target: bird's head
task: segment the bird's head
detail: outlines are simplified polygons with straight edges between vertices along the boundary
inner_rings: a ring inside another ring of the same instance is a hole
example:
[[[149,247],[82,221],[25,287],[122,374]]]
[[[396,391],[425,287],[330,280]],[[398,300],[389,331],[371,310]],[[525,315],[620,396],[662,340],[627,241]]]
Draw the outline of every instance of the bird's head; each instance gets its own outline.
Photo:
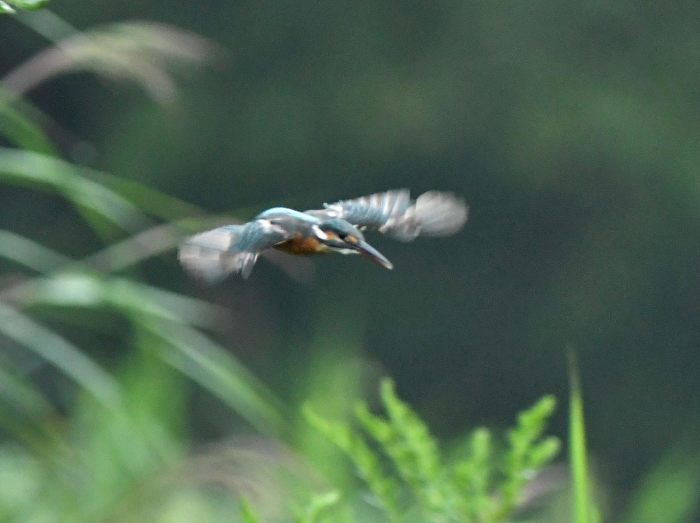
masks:
[[[360,254],[381,266],[387,269],[393,269],[393,265],[386,257],[365,241],[363,234],[360,230],[345,220],[336,218],[325,220],[313,228],[314,235],[320,242],[331,250],[337,252],[344,254]]]

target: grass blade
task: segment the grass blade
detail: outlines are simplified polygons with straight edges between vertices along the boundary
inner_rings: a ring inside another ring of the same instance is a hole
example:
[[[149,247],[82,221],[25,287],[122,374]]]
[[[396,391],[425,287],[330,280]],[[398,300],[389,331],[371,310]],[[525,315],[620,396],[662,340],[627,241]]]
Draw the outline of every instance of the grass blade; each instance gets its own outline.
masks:
[[[18,110],[3,102],[0,97],[0,134],[4,136],[12,143],[25,149],[49,155],[56,155],[56,150],[38,125],[34,122],[28,119]],[[0,91],[0,96],[2,95],[2,91]]]
[[[569,455],[573,492],[572,523],[594,523],[594,516],[596,512],[591,501],[588,471],[584,416],[583,409],[583,401],[577,366],[574,354],[571,350],[569,357],[570,402],[569,409]]]
[[[224,52],[211,41],[189,32],[165,24],[138,22],[121,22],[70,34],[23,63],[3,78],[3,83],[18,95],[22,95],[48,80],[71,71],[88,71],[108,79],[135,82],[156,100],[162,103],[172,101],[176,93],[174,72],[193,68],[198,65],[220,59]],[[55,14],[49,21],[56,25]]]
[[[87,210],[128,231],[138,230],[151,222],[140,210],[122,196],[85,176],[88,171],[52,157],[33,152],[4,148],[0,148],[0,180],[20,185],[47,189],[61,195],[82,210]]]
[[[127,278],[115,277],[104,277],[94,274],[75,272],[64,272],[45,278],[37,278],[28,283],[20,301],[24,306],[47,305],[59,307],[94,307],[111,306],[127,315],[158,318],[184,324],[194,324],[200,326],[211,326],[224,314],[224,309],[200,300],[143,284]]]
[[[67,264],[72,261],[67,257],[34,241],[7,230],[0,230],[0,256],[15,262],[40,273],[45,273]]]
[[[18,408],[29,417],[35,419],[40,419],[51,411],[51,406],[37,389],[33,387],[31,383],[24,380],[20,371],[3,358],[0,358],[0,399],[5,402]],[[5,422],[8,420],[1,420]]]
[[[242,498],[240,502],[240,514],[242,523],[261,523],[261,519],[257,515],[252,506],[246,498]]]
[[[123,197],[144,211],[159,218],[167,220],[175,220],[184,217],[201,216],[202,210],[196,206],[173,196],[164,193],[134,180],[127,179],[111,174],[99,171],[90,171],[90,177]]]
[[[161,354],[164,360],[170,364],[231,407],[252,425],[265,434],[282,434],[285,422],[279,400],[227,351],[196,330],[182,324],[150,318],[139,317],[133,319],[166,342],[169,351]]]
[[[109,406],[115,405],[119,400],[119,389],[114,379],[89,358],[78,348],[59,335],[16,310],[0,302],[0,331],[13,340],[27,347],[62,371],[90,392],[103,403]]]

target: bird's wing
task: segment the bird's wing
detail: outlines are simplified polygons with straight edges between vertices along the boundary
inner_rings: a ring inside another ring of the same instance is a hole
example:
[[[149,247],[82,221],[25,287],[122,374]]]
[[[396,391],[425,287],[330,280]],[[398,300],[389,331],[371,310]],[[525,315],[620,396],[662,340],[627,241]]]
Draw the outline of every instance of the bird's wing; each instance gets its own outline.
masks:
[[[340,201],[330,204],[324,204],[324,209],[306,212],[321,219],[341,218],[360,228],[378,231],[402,241],[410,241],[419,236],[446,236],[456,233],[466,222],[468,215],[468,207],[463,200],[450,193],[435,191],[431,191],[421,194],[415,201],[411,200],[409,190],[399,189],[353,199]]]
[[[231,273],[240,273],[243,278],[247,278],[251,273],[258,256],[263,251],[292,237],[283,228],[267,219],[257,219],[244,225],[229,225],[210,230],[193,236],[184,241],[180,247],[178,257],[182,265],[190,274],[199,279],[211,284],[221,280]]]

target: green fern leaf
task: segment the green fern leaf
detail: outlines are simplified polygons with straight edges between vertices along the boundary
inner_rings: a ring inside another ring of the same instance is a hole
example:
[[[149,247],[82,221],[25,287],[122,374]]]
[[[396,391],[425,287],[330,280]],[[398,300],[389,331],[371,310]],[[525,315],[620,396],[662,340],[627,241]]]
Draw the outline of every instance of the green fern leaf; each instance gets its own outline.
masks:
[[[298,523],[318,523],[323,514],[327,512],[332,507],[338,504],[341,496],[339,491],[334,490],[322,494],[318,494],[312,497],[301,512],[297,519]]]
[[[381,384],[381,396],[383,403],[395,429],[405,442],[408,452],[415,458],[416,473],[421,480],[427,483],[436,481],[440,473],[440,459],[436,441],[430,433],[426,425],[416,413],[406,404],[397,397],[393,381],[389,379],[384,379]]]
[[[490,432],[484,428],[478,428],[471,434],[468,445],[469,451],[468,457],[455,465],[453,472],[453,480],[461,497],[460,510],[466,520],[478,520],[480,515],[490,513],[492,502],[490,494],[492,475],[492,445]]]
[[[240,510],[240,514],[242,523],[261,523],[262,520],[258,517],[254,510],[246,498],[242,498],[239,506]]]
[[[379,457],[367,444],[363,439],[346,425],[341,423],[328,421],[319,416],[309,407],[305,405],[304,412],[305,416],[311,425],[345,453],[352,461],[360,476],[367,485],[391,520],[397,520],[400,512],[399,505],[399,498],[400,488],[397,482],[385,472]]]
[[[554,411],[557,402],[553,396],[545,396],[518,416],[517,425],[508,434],[509,447],[506,453],[503,473],[504,479],[500,487],[501,499],[501,504],[496,512],[495,521],[502,521],[512,512],[519,502],[524,485],[545,465],[555,456],[559,449],[559,442],[554,438],[549,438],[537,445],[537,441],[545,430],[547,421]]]

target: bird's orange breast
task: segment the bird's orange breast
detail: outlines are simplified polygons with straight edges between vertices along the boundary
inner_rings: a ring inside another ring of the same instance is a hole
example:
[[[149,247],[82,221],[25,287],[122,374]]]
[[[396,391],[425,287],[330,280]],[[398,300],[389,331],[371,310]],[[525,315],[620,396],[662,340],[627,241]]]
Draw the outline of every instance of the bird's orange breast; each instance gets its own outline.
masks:
[[[274,246],[277,249],[295,255],[307,255],[314,254],[326,251],[327,247],[313,237],[296,237]]]

